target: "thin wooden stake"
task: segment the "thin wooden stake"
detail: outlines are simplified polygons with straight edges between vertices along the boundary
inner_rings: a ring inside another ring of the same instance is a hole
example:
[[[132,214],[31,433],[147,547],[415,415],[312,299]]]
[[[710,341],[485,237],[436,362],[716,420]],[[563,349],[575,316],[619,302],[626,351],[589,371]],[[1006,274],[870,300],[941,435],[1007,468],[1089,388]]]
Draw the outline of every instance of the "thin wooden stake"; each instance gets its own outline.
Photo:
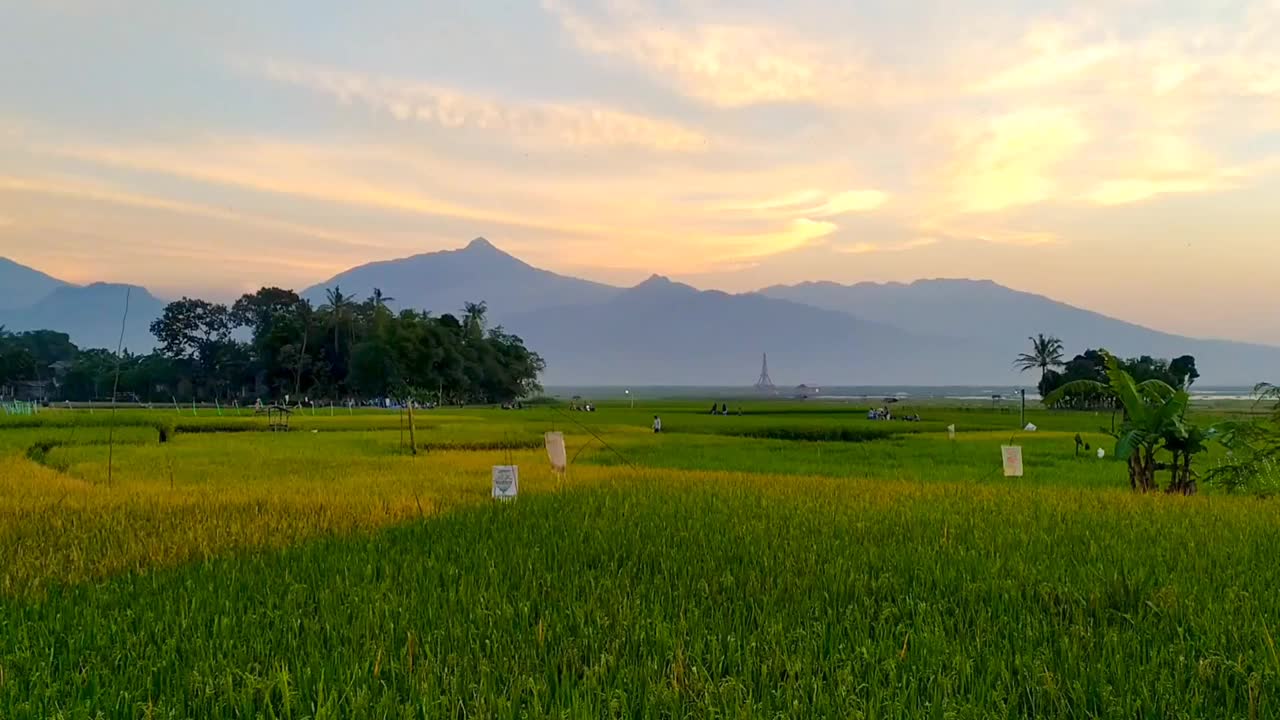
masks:
[[[411,398],[408,404],[409,429],[411,449],[411,454],[415,456],[417,455],[417,451],[414,419],[413,412],[413,401]]]
[[[115,374],[113,385],[111,415],[111,421],[109,427],[109,446],[108,465],[107,486],[111,486],[113,475],[113,459],[114,433],[118,388],[122,362],[123,339],[125,334],[131,294],[131,286],[127,286],[125,306],[121,324],[121,329],[118,341]]]

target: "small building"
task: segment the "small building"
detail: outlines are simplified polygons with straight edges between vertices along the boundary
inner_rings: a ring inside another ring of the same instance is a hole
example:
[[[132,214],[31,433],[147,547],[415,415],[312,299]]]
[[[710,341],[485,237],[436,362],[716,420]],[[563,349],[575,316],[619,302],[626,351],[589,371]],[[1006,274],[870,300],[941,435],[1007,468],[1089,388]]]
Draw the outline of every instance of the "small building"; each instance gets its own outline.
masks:
[[[50,381],[17,381],[12,384],[14,399],[19,401],[44,403],[49,400],[56,386]]]
[[[821,388],[808,386],[807,384],[800,384],[795,389],[796,398],[804,399],[821,394]]]

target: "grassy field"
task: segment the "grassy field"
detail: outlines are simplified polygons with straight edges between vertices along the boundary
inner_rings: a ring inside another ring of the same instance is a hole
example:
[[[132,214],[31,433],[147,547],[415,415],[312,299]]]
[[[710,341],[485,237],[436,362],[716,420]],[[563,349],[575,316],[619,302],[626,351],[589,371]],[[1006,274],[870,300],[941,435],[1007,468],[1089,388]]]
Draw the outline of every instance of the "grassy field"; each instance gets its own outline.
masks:
[[[1280,505],[1205,492],[1194,498],[1131,495],[1121,462],[1075,453],[1075,434],[1109,450],[1109,416],[1031,411],[1039,433],[1019,433],[1019,414],[980,407],[921,407],[922,423],[866,421],[864,407],[831,404],[749,403],[741,415],[709,416],[700,403],[668,403],[569,414],[551,408],[419,412],[414,457],[397,412],[301,413],[289,433],[268,433],[263,419],[210,412],[120,411],[51,411],[32,418],[0,418],[0,718],[769,717],[912,718],[1280,718],[1280,565]],[[489,500],[489,467],[519,463],[521,499],[511,504]],[[539,442],[547,430],[565,431],[572,465],[563,480],[551,472]],[[1007,480],[1000,471],[1000,445],[1023,445],[1027,477]],[[654,413],[663,416],[663,435],[648,431]]]

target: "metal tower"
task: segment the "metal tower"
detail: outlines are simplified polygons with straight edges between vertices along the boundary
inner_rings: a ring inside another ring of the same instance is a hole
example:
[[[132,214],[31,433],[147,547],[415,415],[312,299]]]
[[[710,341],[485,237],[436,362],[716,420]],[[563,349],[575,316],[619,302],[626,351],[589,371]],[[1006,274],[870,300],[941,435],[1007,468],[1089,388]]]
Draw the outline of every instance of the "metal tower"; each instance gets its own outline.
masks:
[[[758,391],[771,392],[775,391],[775,387],[769,376],[767,361],[767,354],[762,354],[762,368],[760,376],[754,386]]]

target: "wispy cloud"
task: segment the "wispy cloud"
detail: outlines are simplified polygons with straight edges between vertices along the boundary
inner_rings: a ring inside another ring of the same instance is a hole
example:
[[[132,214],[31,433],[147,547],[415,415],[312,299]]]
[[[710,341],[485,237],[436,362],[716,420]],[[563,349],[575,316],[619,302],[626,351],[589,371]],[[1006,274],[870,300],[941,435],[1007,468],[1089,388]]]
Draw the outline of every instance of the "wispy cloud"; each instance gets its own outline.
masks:
[[[974,241],[997,245],[1020,247],[1036,247],[1062,244],[1065,240],[1056,233],[1045,230],[1031,230],[1013,229],[1005,226],[975,221],[968,218],[948,218],[944,220],[927,220],[918,224],[917,229],[925,238],[938,241]]]
[[[364,105],[399,121],[423,123],[447,129],[484,131],[513,138],[521,142],[576,147],[638,147],[671,152],[702,152],[712,141],[707,135],[672,121],[624,112],[593,104],[545,102],[519,102],[396,77],[388,77],[268,59],[255,66],[269,79],[329,95],[340,103]]]
[[[1089,140],[1090,134],[1074,112],[1060,108],[1031,108],[998,116],[965,131],[956,144],[955,157],[946,170],[949,201],[957,212],[985,213],[1042,202],[1053,196],[1059,185],[1058,168]]]
[[[1115,176],[1101,180],[1084,191],[1083,198],[1088,202],[1104,206],[1125,205],[1168,194],[1220,192],[1234,187],[1262,168],[1229,165],[1184,137],[1176,134],[1157,134],[1146,138],[1111,162],[1115,169]]]
[[[312,239],[321,239],[346,245],[373,249],[377,247],[329,229],[227,210],[200,204],[181,201],[114,188],[92,180],[68,178],[28,178],[0,175],[0,192],[25,193],[56,196],[144,209],[162,211],[231,222]],[[5,218],[0,215],[0,226]]]
[[[1059,23],[1052,23],[1032,28],[1024,37],[1018,59],[1011,65],[996,70],[994,74],[979,81],[975,89],[980,92],[996,94],[1012,91],[1064,85],[1084,78],[1123,53],[1124,47],[1113,41],[1075,44],[1072,29]]]
[[[805,218],[801,218],[790,222],[784,230],[743,236],[730,236],[721,242],[727,246],[729,259],[737,262],[783,253],[807,246],[834,233],[839,228],[833,223]]]
[[[668,81],[686,95],[723,107],[739,107],[762,103],[801,102],[842,105],[902,92],[885,74],[849,57],[847,45],[841,52],[799,34],[787,32],[776,18],[768,23],[752,24],[703,23],[687,18],[677,19],[639,3],[607,2],[602,16],[593,16],[580,10],[571,0],[542,0],[543,7],[558,19],[564,31],[585,52],[642,67],[661,80]]]
[[[815,0],[787,4],[717,0],[541,0],[528,8],[491,0],[466,5],[389,0],[337,26],[302,0],[217,9],[166,3],[164,17],[135,23],[115,12],[73,13],[45,2],[14,5],[21,27],[48,30],[49,37],[10,37],[18,62],[0,65],[7,109],[0,119],[0,243],[60,252],[92,274],[91,255],[107,241],[153,263],[119,261],[119,273],[146,282],[230,283],[247,277],[236,265],[259,248],[270,273],[302,279],[304,262],[327,268],[447,247],[482,233],[538,265],[593,274],[699,273],[743,289],[728,269],[743,269],[762,284],[802,279],[1005,273],[1044,290],[1115,292],[1089,260],[1127,240],[1134,222],[1151,231],[1144,242],[1215,248],[1211,261],[1276,252],[1270,198],[1280,181],[1280,7],[1274,0],[1241,0],[1204,7],[1152,2],[1014,3],[977,0],[962,7],[878,2],[874,8]],[[100,91],[112,77],[130,77],[129,87]],[[181,268],[184,247],[198,268]]]
[[[96,166],[169,177],[334,206],[357,207],[432,221],[447,218],[464,222],[476,234],[491,234],[503,228],[555,238],[562,247],[575,245],[575,254],[604,257],[641,267],[660,262],[673,272],[686,272],[797,249],[837,231],[836,224],[822,219],[823,214],[846,211],[858,204],[844,193],[816,197],[784,213],[732,217],[719,221],[696,203],[679,208],[662,194],[684,186],[684,181],[669,188],[640,178],[636,185],[558,185],[554,178],[532,187],[519,176],[483,171],[429,156],[424,160],[380,146],[338,148],[252,138],[225,138],[180,145],[67,143],[34,146],[43,153]],[[306,234],[314,228],[101,187],[53,185],[9,178],[14,188],[214,217]],[[484,192],[469,200],[449,196],[472,182],[484,183]],[[800,216],[796,210],[814,210],[815,217]],[[326,235],[342,240],[346,234],[333,232]]]
[[[832,193],[814,189],[806,189],[756,201],[724,203],[713,207],[716,211],[732,213],[743,213],[770,216],[822,218],[851,213],[867,212],[881,208],[890,198],[886,192],[871,189],[843,191]]]
[[[837,253],[852,255],[859,255],[881,253],[897,253],[906,252],[936,245],[941,241],[937,238],[927,237],[896,243],[860,242],[846,245],[834,244],[833,248]]]

